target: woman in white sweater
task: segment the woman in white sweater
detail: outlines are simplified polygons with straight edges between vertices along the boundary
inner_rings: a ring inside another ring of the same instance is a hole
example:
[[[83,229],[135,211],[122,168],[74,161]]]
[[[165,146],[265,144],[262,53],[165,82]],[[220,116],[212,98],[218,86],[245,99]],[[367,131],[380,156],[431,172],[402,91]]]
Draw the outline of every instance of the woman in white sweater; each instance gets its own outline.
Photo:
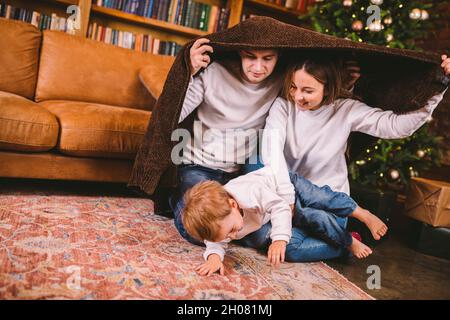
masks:
[[[357,100],[351,99],[351,94],[343,88],[341,77],[336,64],[328,60],[318,58],[305,60],[295,64],[286,75],[284,95],[286,99],[279,97],[274,103],[267,118],[263,138],[262,158],[264,164],[273,166],[276,171],[280,186],[291,184],[288,171],[295,172],[319,186],[328,185],[333,190],[350,194],[345,152],[348,138],[352,131],[357,131],[385,139],[405,138],[411,135],[425,123],[441,100],[445,91],[429,99],[425,106],[418,110],[400,115],[377,108],[373,108]],[[446,75],[450,74],[450,58],[442,55],[442,66]]]

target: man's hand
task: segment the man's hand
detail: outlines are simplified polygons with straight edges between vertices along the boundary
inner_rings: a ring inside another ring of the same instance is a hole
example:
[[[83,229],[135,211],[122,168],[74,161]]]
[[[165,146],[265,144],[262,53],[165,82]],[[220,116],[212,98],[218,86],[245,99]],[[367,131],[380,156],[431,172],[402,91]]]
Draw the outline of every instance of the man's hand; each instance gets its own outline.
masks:
[[[209,255],[206,262],[199,266],[195,269],[198,274],[202,276],[206,276],[205,275],[209,276],[218,270],[219,270],[220,275],[224,275],[225,271],[224,266],[219,255],[215,254],[210,254],[212,255]]]
[[[291,213],[292,217],[294,217],[295,211],[295,204],[290,204]]]
[[[443,61],[441,65],[441,66],[444,70],[445,75],[449,75],[450,73],[450,58],[446,55],[442,55],[441,58]]]
[[[280,240],[276,240],[278,241],[273,241],[268,250],[268,262],[273,266],[278,268],[279,264],[284,262],[285,260],[285,255],[286,245],[287,245],[286,241]]]
[[[355,61],[345,61],[344,65],[346,73],[346,77],[343,79],[347,82],[343,84],[347,90],[351,90],[354,86],[357,81],[360,77],[361,75],[361,71],[359,66],[357,62]]]
[[[202,38],[195,41],[190,50],[190,67],[192,76],[196,74],[201,68],[206,68],[210,62],[210,58],[207,52],[213,52],[213,48],[205,43],[210,43],[210,39]]]

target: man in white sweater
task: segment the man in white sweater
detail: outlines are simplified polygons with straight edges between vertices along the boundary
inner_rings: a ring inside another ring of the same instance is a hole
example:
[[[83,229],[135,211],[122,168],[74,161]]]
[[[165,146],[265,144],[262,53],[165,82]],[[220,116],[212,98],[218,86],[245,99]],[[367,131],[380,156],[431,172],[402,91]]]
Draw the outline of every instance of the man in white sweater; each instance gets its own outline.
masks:
[[[239,74],[235,74],[216,61],[210,64],[208,53],[213,52],[213,48],[207,44],[209,39],[199,39],[193,45],[190,52],[191,66],[191,80],[187,90],[179,120],[181,123],[191,112],[196,112],[194,128],[194,136],[184,149],[179,159],[173,159],[182,163],[179,167],[178,174],[179,178],[177,191],[170,200],[170,205],[174,213],[176,227],[182,236],[190,242],[200,244],[189,236],[184,229],[182,222],[183,195],[185,191],[197,183],[206,180],[214,180],[224,184],[239,175],[240,165],[244,163],[255,150],[257,146],[257,137],[250,134],[250,141],[238,138],[247,130],[255,132],[263,127],[270,108],[280,91],[282,84],[282,74],[276,70],[278,51],[274,50],[260,50],[240,51],[241,68]],[[293,187],[288,185],[286,193],[293,193]],[[290,198],[289,203],[293,204],[294,199]],[[205,69],[199,73],[201,68]]]

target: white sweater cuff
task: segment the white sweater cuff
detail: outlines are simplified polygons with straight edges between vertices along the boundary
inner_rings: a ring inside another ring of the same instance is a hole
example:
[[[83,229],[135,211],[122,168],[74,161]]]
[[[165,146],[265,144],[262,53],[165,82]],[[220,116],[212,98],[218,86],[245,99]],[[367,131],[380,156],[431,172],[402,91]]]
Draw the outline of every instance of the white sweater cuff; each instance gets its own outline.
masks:
[[[205,250],[205,251],[203,255],[205,261],[207,261],[209,255],[214,254],[220,255],[219,256],[220,258],[223,263],[224,257],[224,252],[220,250],[216,249],[211,249],[209,250]]]
[[[291,238],[287,235],[276,235],[272,237],[272,241],[278,241],[283,240],[281,241],[286,241],[286,243],[289,243],[290,239]]]

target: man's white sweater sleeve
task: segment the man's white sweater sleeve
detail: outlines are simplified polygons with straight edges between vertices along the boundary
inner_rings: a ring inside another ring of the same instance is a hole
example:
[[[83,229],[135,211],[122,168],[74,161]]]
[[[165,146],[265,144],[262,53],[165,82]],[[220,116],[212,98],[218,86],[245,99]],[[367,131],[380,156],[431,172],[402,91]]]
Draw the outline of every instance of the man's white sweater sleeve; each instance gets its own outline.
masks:
[[[404,138],[411,135],[424,124],[431,115],[434,110],[443,98],[446,89],[443,93],[434,96],[428,100],[425,106],[418,110],[398,115],[391,111],[384,111],[378,108],[372,108],[361,102],[353,100],[350,108],[347,113],[350,120],[351,131],[357,131],[385,139],[391,139]]]
[[[202,102],[204,98],[204,91],[205,91],[203,78],[203,74],[196,77],[191,76],[189,84],[183,104],[178,123],[180,123],[196,109]]]
[[[209,255],[214,254],[220,255],[219,256],[222,262],[224,259],[225,251],[228,245],[229,241],[230,240],[224,240],[220,242],[212,242],[205,240],[204,242],[206,246],[205,252],[204,252],[203,256],[205,261],[207,261]]]
[[[268,115],[262,137],[262,150],[261,152],[264,165],[270,167],[274,173],[275,178],[277,185],[277,193],[289,204],[295,204],[295,189],[291,182],[287,165],[284,155],[284,148],[286,140],[286,130],[288,115],[288,106],[286,101],[278,97],[273,104]]]

